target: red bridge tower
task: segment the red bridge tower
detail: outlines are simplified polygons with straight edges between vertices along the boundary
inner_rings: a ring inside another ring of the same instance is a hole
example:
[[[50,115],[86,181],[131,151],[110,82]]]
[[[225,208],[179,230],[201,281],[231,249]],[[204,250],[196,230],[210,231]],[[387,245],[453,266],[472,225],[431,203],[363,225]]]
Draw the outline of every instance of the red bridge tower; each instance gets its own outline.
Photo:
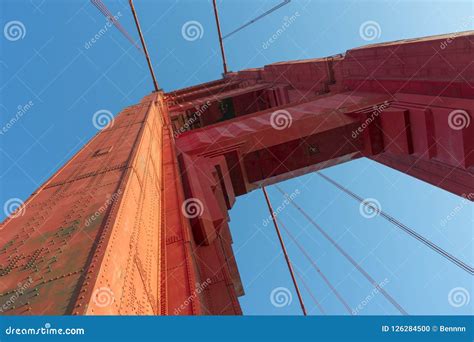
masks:
[[[474,36],[473,32],[450,36],[442,36],[365,46],[331,57],[271,64],[261,68],[229,73],[222,79],[169,93],[155,92],[145,97],[140,103],[124,109],[107,128],[101,131],[52,177],[31,195],[23,207],[0,226],[0,308],[21,283],[25,288],[5,314],[129,314],[148,315],[241,314],[238,297],[244,294],[233,252],[227,212],[239,196],[260,187],[360,157],[367,157],[458,195],[474,194],[474,122]]]

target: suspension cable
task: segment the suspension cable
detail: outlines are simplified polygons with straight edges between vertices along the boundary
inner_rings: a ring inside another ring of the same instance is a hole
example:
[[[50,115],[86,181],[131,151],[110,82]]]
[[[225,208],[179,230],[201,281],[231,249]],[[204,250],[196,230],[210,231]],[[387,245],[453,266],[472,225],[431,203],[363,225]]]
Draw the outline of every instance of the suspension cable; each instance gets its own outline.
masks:
[[[301,282],[306,290],[309,294],[313,301],[324,316],[325,315],[327,314],[319,302],[314,295],[304,279],[303,275],[301,275],[297,269],[296,267],[294,270],[296,275],[301,281]]]
[[[152,64],[149,55],[145,41],[142,32],[138,18],[134,7],[133,0],[129,0],[130,9],[131,9],[134,19],[136,26],[141,42],[146,59],[149,69],[153,82],[155,91],[158,91],[159,89],[158,83],[156,79]]]
[[[282,7],[290,2],[292,0],[283,0],[282,2],[260,15],[246,23],[236,29],[225,35],[222,39],[225,39],[236,33],[259,20],[275,11],[281,7]]]
[[[286,227],[280,220],[280,224],[284,230],[290,237],[291,239],[302,253],[303,253],[306,258],[311,264],[316,271],[338,299],[342,304],[348,312],[349,314],[353,314],[351,308],[338,291],[332,284],[329,280],[321,270],[310,255],[306,251],[300,243],[296,239],[290,231]]]
[[[101,0],[91,0],[91,3],[105,16],[107,20],[117,28],[127,40],[139,50],[141,50],[137,43],[124,28],[121,24],[109,10]]]
[[[278,185],[275,185],[278,191],[284,195],[293,206],[315,227],[336,249],[358,270],[379,292],[403,315],[407,315],[407,313],[400,304],[379,285],[363,268],[363,267],[356,262],[337,242],[328,235],[324,229],[320,226],[292,199],[288,196],[285,193]]]
[[[446,251],[437,245],[407,226],[402,223],[393,217],[382,210],[371,204],[364,201],[365,200],[329,177],[319,172],[316,172],[318,175],[327,181],[332,184],[345,193],[356,200],[361,204],[369,207],[376,212],[385,219],[411,236],[427,246],[451,262],[467,272],[474,275],[474,269],[470,266]]]
[[[213,0],[213,4],[214,12],[216,23],[218,34],[219,41],[223,66],[224,75],[228,73],[225,52],[223,42],[222,34],[221,30],[219,17],[218,10],[216,2],[216,0]]]
[[[268,195],[264,186],[262,186],[262,190],[264,194],[265,198],[272,220],[283,252],[290,274],[297,294],[302,311],[305,317],[307,314],[306,310],[295,276],[293,270],[293,268],[284,244],[273,209],[270,201]]]

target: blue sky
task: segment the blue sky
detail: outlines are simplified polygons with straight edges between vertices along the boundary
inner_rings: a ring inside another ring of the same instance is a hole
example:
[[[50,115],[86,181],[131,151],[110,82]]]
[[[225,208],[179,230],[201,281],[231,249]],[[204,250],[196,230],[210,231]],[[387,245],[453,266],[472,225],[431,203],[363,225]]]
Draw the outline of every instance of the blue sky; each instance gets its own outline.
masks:
[[[0,36],[0,124],[3,128],[16,114],[19,106],[32,105],[0,138],[0,205],[12,198],[25,199],[98,131],[92,123],[92,115],[103,108],[117,114],[122,108],[137,102],[153,89],[143,55],[113,27],[88,48],[84,47],[106,24],[105,18],[87,1],[2,0],[0,4],[0,23],[2,28],[11,21],[20,21],[24,27],[24,38],[12,41]],[[229,69],[238,70],[284,60],[320,57],[342,52],[368,43],[358,34],[361,23],[374,20],[380,27],[380,36],[369,43],[439,34],[473,29],[473,3],[469,1],[294,1],[243,31],[225,40]],[[459,286],[472,295],[472,278],[379,217],[367,219],[359,215],[359,204],[316,175],[311,174],[280,184],[289,193],[298,188],[301,193],[295,200],[366,268],[377,281],[389,280],[384,288],[411,314],[468,314],[471,306],[454,307],[448,303],[448,293]],[[473,266],[472,238],[473,206],[460,198],[367,160],[358,160],[322,171],[362,197],[375,197],[386,211],[466,262]],[[211,2],[206,0],[155,1],[135,0],[160,87],[167,91],[219,78],[222,72]],[[299,314],[295,293],[290,305],[276,308],[268,298],[275,287],[292,288],[272,226],[262,226],[262,220],[268,215],[261,191],[256,191],[240,198],[231,212],[231,227],[235,242],[234,246],[246,293],[241,302],[245,314]],[[372,286],[291,207],[287,207],[278,218],[292,231],[352,307],[357,307],[372,290]],[[223,33],[227,33],[280,2],[276,0],[229,0],[219,3]],[[328,314],[344,314],[345,310],[286,235],[290,256]],[[127,0],[114,1],[104,0],[106,5],[133,37],[137,38]],[[364,306],[359,314],[396,314],[394,309],[379,293]],[[202,37],[194,41],[183,39],[181,29],[187,21],[198,21],[202,26]],[[265,50],[262,45],[281,27],[284,19],[296,14],[298,19]],[[268,190],[275,207],[282,203],[282,196],[271,186]],[[310,313],[319,314],[308,294],[302,291]],[[445,225],[442,220],[460,205],[462,209]],[[6,217],[1,209],[0,218]]]

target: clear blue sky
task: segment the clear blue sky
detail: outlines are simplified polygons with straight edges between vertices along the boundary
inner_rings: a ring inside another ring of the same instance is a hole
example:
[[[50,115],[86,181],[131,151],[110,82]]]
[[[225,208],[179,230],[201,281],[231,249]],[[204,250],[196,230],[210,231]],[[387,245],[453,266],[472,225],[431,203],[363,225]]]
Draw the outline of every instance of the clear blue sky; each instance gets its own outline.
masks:
[[[25,36],[13,42],[0,35],[0,126],[5,126],[17,112],[17,108],[32,101],[33,105],[0,139],[0,205],[12,198],[25,199],[97,132],[92,122],[93,113],[103,108],[117,114],[123,107],[134,104],[153,89],[144,58],[115,28],[111,28],[87,50],[84,45],[105,26],[105,18],[87,1],[2,0],[0,4],[0,23],[2,28],[11,21],[20,21],[25,27]],[[229,69],[234,70],[261,66],[277,61],[327,56],[366,44],[359,34],[360,25],[367,21],[377,21],[381,36],[370,42],[380,42],[473,29],[473,2],[469,1],[293,1],[270,16],[226,40]],[[473,294],[472,278],[380,218],[366,219],[360,215],[357,203],[313,173],[281,184],[288,194],[299,188],[300,194],[296,199],[378,282],[389,281],[384,287],[410,314],[469,314],[473,303],[457,308],[448,303],[448,294],[454,288],[461,287]],[[361,196],[376,198],[388,212],[469,264],[473,265],[473,206],[460,198],[367,160],[358,160],[323,171]],[[160,86],[167,91],[219,78],[221,67],[211,2],[194,0],[166,1],[135,0]],[[295,293],[291,305],[280,308],[273,306],[269,298],[273,289],[280,286],[293,290],[271,226],[264,227],[261,222],[268,215],[261,192],[257,191],[239,198],[231,213],[231,227],[235,242],[234,246],[246,293],[241,302],[245,314],[299,314]],[[293,208],[289,207],[278,217],[290,228],[352,308],[356,308],[372,290],[372,286],[363,278]],[[227,0],[219,3],[223,32],[228,32],[276,4],[279,0]],[[328,314],[346,314],[343,307],[289,239],[285,236],[291,257]],[[105,0],[106,5],[133,37],[137,38],[127,0],[114,1]],[[378,293],[360,310],[360,314],[396,314],[393,307]],[[203,27],[202,37],[194,41],[183,40],[181,29],[187,21],[198,21]],[[266,50],[262,46],[290,16],[298,12],[297,20]],[[319,314],[308,293],[302,291],[310,313]],[[283,200],[271,186],[269,192],[275,207]],[[462,209],[444,226],[441,221],[459,205]],[[0,218],[6,217],[1,209]]]

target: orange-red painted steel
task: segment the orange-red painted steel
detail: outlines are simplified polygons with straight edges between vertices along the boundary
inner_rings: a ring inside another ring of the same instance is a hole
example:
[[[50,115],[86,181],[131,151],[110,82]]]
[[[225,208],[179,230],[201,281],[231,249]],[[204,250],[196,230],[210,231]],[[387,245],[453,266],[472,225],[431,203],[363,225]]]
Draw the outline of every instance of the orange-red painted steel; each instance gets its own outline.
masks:
[[[293,284],[295,288],[302,311],[305,317],[307,313],[304,303],[299,287],[294,274],[293,267],[285,246],[278,224],[275,213],[273,209],[265,187],[262,187],[262,190],[273,222],[285,259]]]
[[[361,157],[367,157],[470,200],[474,199],[474,126],[471,121],[474,114],[474,33],[451,35],[372,45],[350,50],[343,55],[308,60],[283,62],[225,74],[223,79],[167,93],[157,91],[147,96],[138,104],[126,108],[54,175],[27,199],[21,211],[6,219],[0,226],[0,306],[3,314],[114,314],[153,315],[242,314],[238,299],[244,292],[233,252],[228,213],[238,197],[260,187]],[[453,112],[471,123],[460,127],[458,121],[451,122]],[[190,203],[195,210],[187,211]]]
[[[220,47],[223,66],[224,75],[228,73],[227,64],[224,47],[219,18],[218,10],[216,0],[213,0],[213,6],[216,23],[218,33],[219,43]]]

